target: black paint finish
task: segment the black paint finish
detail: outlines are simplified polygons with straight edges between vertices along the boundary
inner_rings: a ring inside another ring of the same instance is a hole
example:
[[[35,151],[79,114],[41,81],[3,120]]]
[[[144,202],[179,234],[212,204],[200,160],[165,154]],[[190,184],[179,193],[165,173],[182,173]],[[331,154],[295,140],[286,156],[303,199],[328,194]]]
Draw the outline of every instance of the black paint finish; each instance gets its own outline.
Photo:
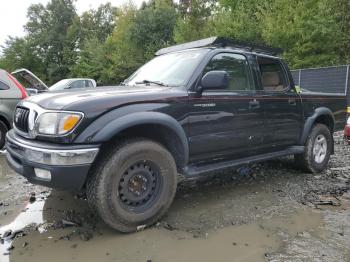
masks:
[[[207,54],[193,73],[191,78],[185,86],[177,87],[145,86],[126,86],[99,88],[91,90],[56,93],[48,93],[31,97],[27,101],[35,103],[46,109],[84,112],[85,117],[82,122],[72,133],[65,137],[56,138],[40,136],[34,141],[25,138],[26,143],[35,145],[38,140],[53,145],[67,144],[79,146],[91,144],[108,144],[114,137],[127,128],[147,125],[162,126],[176,135],[181,146],[184,162],[178,165],[180,170],[189,170],[188,167],[211,166],[220,167],[220,163],[227,163],[244,159],[255,159],[254,156],[261,156],[260,159],[266,159],[266,156],[275,157],[274,152],[284,152],[295,153],[300,151],[290,150],[295,146],[302,146],[314,122],[319,121],[329,124],[332,131],[344,129],[346,119],[346,96],[341,94],[297,93],[291,75],[287,66],[277,58],[268,56],[281,62],[284,67],[284,73],[289,83],[288,90],[281,92],[266,92],[262,90],[259,68],[256,61],[257,54],[228,48],[208,48]],[[245,55],[249,64],[250,74],[251,90],[245,91],[223,90],[210,90],[209,86],[203,91],[200,84],[204,68],[213,56],[222,52]],[[192,172],[183,172],[190,176]],[[174,139],[169,136],[163,139]]]

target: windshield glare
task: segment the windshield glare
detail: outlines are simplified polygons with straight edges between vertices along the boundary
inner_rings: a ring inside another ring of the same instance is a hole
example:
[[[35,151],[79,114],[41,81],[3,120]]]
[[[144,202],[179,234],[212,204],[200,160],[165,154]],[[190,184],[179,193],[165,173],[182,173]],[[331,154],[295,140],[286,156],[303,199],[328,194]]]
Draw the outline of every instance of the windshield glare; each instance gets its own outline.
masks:
[[[208,49],[202,49],[198,50],[191,50],[173,53],[160,56],[153,59],[147,63],[139,69],[125,81],[125,85],[137,85],[147,81],[158,82],[167,86],[180,86],[185,84],[189,79],[195,69],[203,57],[208,51]]]

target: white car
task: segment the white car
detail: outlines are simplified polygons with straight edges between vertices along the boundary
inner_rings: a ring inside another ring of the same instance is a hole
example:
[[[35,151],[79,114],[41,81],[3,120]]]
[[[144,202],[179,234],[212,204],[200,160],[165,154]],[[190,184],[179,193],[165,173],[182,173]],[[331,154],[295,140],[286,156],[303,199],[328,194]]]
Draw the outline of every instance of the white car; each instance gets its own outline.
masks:
[[[96,81],[92,79],[75,78],[73,79],[64,79],[49,87],[48,91],[58,91],[68,89],[90,88],[94,88],[98,85],[96,85]]]

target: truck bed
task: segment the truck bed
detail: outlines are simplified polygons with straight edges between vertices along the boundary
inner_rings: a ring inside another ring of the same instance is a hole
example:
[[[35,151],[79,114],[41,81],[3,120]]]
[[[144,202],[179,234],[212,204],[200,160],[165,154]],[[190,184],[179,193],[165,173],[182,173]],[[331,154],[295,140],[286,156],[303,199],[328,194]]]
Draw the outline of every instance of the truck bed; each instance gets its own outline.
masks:
[[[304,117],[306,118],[310,116],[314,113],[316,108],[320,108],[324,107],[330,109],[333,114],[335,122],[334,131],[338,131],[343,130],[346,123],[347,111],[347,98],[345,94],[337,93],[326,93],[306,91],[301,93],[302,103],[303,101]]]

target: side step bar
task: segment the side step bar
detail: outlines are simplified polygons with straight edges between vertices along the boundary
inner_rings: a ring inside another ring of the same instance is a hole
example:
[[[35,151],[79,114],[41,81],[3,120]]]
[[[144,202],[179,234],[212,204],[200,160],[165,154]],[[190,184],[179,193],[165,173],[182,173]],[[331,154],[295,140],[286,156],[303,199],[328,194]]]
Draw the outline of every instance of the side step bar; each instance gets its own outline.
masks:
[[[202,165],[198,166],[194,165],[186,166],[183,170],[183,174],[186,179],[196,178],[196,177],[215,171],[217,171],[229,168],[237,167],[243,165],[260,162],[284,156],[303,153],[305,148],[304,146],[293,146],[284,150],[270,153],[253,156],[240,159],[227,161],[219,162],[212,164]]]

